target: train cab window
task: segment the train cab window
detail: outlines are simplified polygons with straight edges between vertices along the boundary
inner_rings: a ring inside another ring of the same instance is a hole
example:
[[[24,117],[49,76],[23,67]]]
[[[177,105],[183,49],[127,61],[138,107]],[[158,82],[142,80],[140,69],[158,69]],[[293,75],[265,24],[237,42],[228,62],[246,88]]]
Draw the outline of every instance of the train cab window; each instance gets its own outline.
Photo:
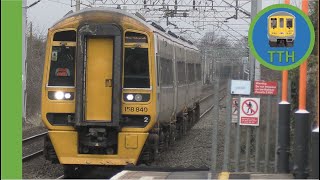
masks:
[[[124,72],[124,88],[149,88],[150,86],[149,72],[148,53],[148,49],[146,48],[133,48],[135,49],[130,48],[126,48],[125,51]]]
[[[288,29],[289,27],[289,29],[293,27],[293,19],[287,19],[286,25]]]
[[[271,26],[272,28],[276,28],[277,26],[277,18],[271,18]]]
[[[284,18],[280,18],[280,28],[283,28],[284,26]]]
[[[74,80],[75,52],[75,47],[71,46],[53,46],[51,56],[50,71],[48,85],[51,86],[74,86]]]
[[[54,34],[53,41],[70,41],[75,42],[76,40],[76,31],[72,30],[67,30],[69,31],[65,31],[57,32]]]

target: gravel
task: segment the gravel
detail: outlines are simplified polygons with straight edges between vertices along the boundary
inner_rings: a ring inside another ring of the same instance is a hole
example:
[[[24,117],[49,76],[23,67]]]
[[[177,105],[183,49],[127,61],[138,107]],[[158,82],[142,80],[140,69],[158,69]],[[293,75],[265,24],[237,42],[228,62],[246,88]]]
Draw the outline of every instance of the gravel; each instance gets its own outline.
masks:
[[[23,163],[23,179],[55,179],[62,175],[63,175],[63,169],[62,165],[58,164],[53,164],[49,161],[45,160],[43,156],[39,156],[39,157]]]
[[[161,154],[160,153],[159,161],[153,163],[152,166],[165,167],[183,167],[188,168],[192,167],[196,168],[209,167],[210,163],[211,142],[212,132],[212,123],[213,111],[211,110],[208,114],[203,117],[198,123],[194,125],[192,129],[188,132],[186,136],[176,142],[176,144]],[[210,98],[210,101],[213,102],[213,98]]]
[[[211,164],[212,148],[212,134],[214,113],[213,108],[196,124],[188,131],[186,136],[176,142],[174,146],[171,147],[167,150],[164,153],[160,154],[159,161],[153,163],[152,166],[156,167],[177,168],[210,168]],[[224,136],[222,136],[224,133],[224,123],[222,122],[225,116],[225,109],[221,108],[219,113],[220,121],[218,124],[218,139],[217,145],[218,149],[217,160],[218,164],[222,164],[223,156],[223,146]],[[200,105],[201,113],[202,113],[209,107],[213,104],[214,96],[212,96],[205,101]],[[220,107],[225,107],[225,98],[220,103]],[[205,92],[208,94],[213,91],[211,89],[210,92]],[[222,96],[220,94],[220,99]]]

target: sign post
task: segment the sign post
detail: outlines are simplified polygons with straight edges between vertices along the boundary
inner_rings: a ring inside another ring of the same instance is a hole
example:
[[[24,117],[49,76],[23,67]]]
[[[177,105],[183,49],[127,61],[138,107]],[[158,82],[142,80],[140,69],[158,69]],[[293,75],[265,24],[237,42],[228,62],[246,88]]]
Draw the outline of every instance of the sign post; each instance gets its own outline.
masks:
[[[240,114],[239,123],[240,125],[251,126],[259,126],[260,105],[260,98],[241,98],[240,101]]]

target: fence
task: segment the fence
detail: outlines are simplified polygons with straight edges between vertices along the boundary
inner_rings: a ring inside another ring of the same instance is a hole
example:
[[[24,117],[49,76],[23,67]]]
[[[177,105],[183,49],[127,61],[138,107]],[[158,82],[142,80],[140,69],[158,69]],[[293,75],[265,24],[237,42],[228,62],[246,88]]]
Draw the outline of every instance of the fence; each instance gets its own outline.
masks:
[[[231,80],[228,80],[227,95],[225,100],[226,106],[225,115],[222,119],[220,114],[214,116],[213,122],[214,126],[213,134],[212,155],[212,171],[217,173],[222,171],[237,172],[255,172],[272,173],[276,172],[277,162],[277,144],[278,122],[278,104],[280,101],[280,82],[278,82],[278,91],[277,95],[253,95],[252,92],[250,98],[260,98],[260,115],[259,126],[242,126],[237,122],[232,122],[232,99],[237,97],[239,103],[241,97],[247,97],[249,96],[231,95]],[[219,89],[218,84],[220,83],[215,83],[216,85],[215,89]],[[219,109],[215,109],[215,113],[219,112]],[[239,109],[238,111],[238,118],[239,116]]]

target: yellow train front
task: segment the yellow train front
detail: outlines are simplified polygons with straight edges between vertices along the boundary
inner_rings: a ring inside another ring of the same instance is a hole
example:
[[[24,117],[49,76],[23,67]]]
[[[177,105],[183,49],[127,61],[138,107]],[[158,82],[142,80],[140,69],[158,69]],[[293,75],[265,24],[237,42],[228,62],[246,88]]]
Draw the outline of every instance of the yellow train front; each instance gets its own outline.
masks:
[[[42,90],[42,119],[48,130],[48,135],[45,139],[45,156],[48,160],[65,165],[65,173],[74,171],[75,167],[79,165],[120,166],[131,164],[135,165],[141,162],[146,163],[153,161],[161,151],[174,142],[176,138],[183,136],[186,132],[199,118],[199,100],[201,85],[201,74],[200,55],[196,47],[189,41],[183,39],[170,32],[166,33],[162,28],[155,24],[150,24],[135,16],[115,9],[92,8],[67,15],[53,26],[48,32]]]
[[[296,27],[295,19],[294,15],[291,14],[287,12],[278,12],[271,14],[268,18],[268,35],[269,43],[270,47],[291,47],[294,45],[295,35],[295,25]]]

